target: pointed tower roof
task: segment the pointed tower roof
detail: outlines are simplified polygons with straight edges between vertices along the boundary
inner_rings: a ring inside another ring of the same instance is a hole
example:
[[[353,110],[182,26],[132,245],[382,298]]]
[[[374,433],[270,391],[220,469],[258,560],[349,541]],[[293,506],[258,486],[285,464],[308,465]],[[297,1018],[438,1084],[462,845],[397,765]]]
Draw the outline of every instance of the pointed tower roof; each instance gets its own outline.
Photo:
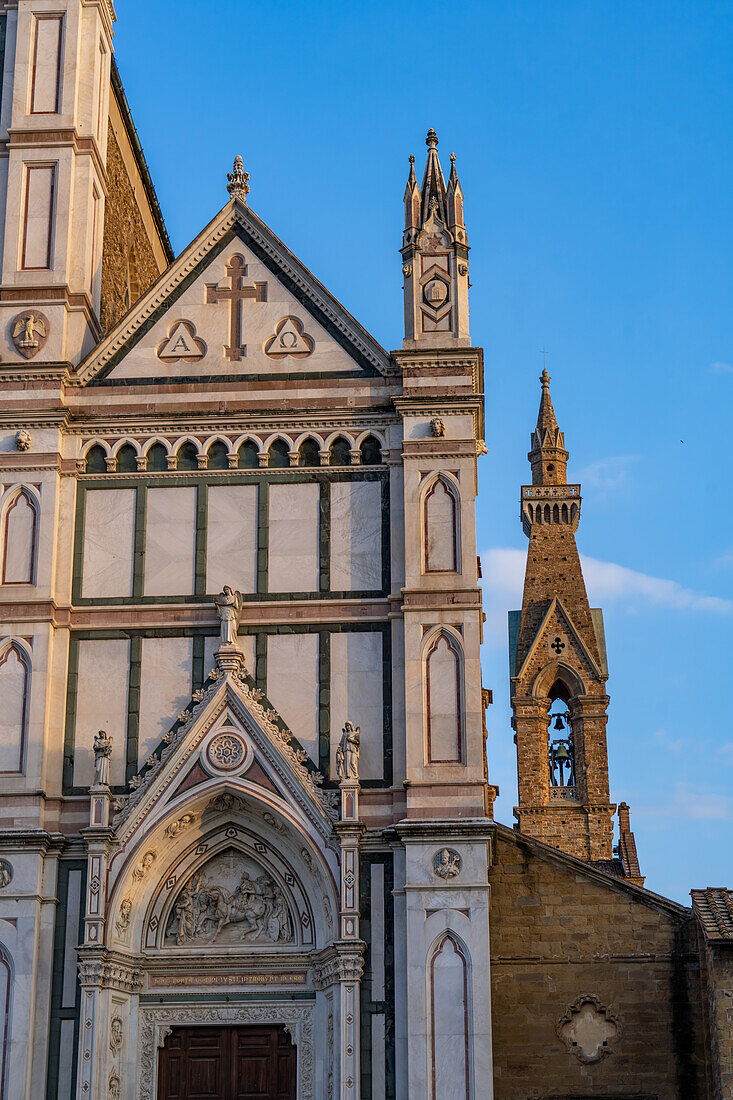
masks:
[[[555,414],[550,393],[550,376],[545,367],[540,377],[542,390],[536,428],[531,437],[531,450],[528,456],[532,467],[534,484],[566,484],[566,466],[569,455],[565,448],[564,432],[560,431]]]
[[[428,149],[428,155],[421,189],[422,201],[422,224],[426,222],[432,212],[447,224],[446,195],[446,187],[437,151],[438,139],[435,129],[430,128],[427,133],[426,142]]]

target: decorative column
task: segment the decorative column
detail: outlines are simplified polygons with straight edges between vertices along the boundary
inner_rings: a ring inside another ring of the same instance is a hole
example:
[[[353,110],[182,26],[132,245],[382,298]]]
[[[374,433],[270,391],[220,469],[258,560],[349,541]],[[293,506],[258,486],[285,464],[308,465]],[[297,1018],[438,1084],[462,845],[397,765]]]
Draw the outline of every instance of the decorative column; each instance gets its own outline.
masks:
[[[340,744],[337,750],[337,768],[341,792],[341,820],[335,826],[341,844],[341,892],[340,939],[335,945],[338,955],[338,970],[340,986],[340,1030],[341,1034],[340,1093],[341,1100],[360,1100],[360,989],[365,945],[359,934],[359,845],[365,828],[359,819],[359,799],[360,787],[358,775],[360,730],[348,721],[344,727]]]
[[[102,992],[101,973],[103,959],[106,955],[104,930],[106,922],[106,889],[108,864],[113,834],[110,824],[111,793],[109,785],[109,771],[113,739],[100,729],[94,740],[95,781],[90,790],[90,825],[82,831],[87,846],[88,860],[84,931],[84,940],[79,950],[80,967],[86,977],[82,984],[81,1021],[79,1037],[79,1055],[77,1081],[77,1095],[79,1100],[104,1095],[103,1069],[106,1059],[104,1045],[99,1039],[101,1028],[100,1000]],[[120,909],[119,922],[129,922],[132,906],[127,910]]]

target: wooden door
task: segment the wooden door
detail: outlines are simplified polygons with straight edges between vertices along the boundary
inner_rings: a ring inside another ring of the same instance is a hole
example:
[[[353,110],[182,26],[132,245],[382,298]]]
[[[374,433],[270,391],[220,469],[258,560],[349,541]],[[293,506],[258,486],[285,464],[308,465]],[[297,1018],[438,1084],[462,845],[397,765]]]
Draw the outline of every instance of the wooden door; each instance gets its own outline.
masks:
[[[216,1028],[200,1027],[175,1029],[167,1039],[160,1055],[158,1100],[296,1100],[297,1052],[284,1028],[234,1027]]]

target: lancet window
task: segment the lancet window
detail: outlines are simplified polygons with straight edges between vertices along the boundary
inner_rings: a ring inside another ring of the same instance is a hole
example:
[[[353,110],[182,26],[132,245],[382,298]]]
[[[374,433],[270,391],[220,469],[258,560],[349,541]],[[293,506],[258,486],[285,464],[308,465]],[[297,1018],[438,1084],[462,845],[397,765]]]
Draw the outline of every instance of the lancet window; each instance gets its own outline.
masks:
[[[550,784],[553,788],[575,789],[575,757],[571,718],[568,706],[562,695],[557,694],[550,706],[548,714],[548,741]]]

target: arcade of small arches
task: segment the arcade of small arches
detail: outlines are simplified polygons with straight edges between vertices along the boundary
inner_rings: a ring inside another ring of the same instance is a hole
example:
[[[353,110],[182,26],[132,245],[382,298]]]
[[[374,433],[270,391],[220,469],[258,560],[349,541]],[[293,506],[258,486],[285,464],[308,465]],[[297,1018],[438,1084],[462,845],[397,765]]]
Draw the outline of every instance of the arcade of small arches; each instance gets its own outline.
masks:
[[[311,432],[292,438],[279,434],[264,438],[250,435],[233,438],[219,435],[206,438],[187,436],[175,441],[159,436],[142,443],[125,437],[113,445],[101,439],[92,440],[86,445],[80,465],[81,471],[89,474],[218,470],[331,466],[374,466],[384,463],[385,441],[374,432],[366,431],[357,436],[337,431],[324,438]]]
[[[525,505],[532,523],[543,524],[574,523],[579,515],[579,505],[574,502],[569,505],[565,503],[559,504],[539,503],[535,504],[527,503]]]

